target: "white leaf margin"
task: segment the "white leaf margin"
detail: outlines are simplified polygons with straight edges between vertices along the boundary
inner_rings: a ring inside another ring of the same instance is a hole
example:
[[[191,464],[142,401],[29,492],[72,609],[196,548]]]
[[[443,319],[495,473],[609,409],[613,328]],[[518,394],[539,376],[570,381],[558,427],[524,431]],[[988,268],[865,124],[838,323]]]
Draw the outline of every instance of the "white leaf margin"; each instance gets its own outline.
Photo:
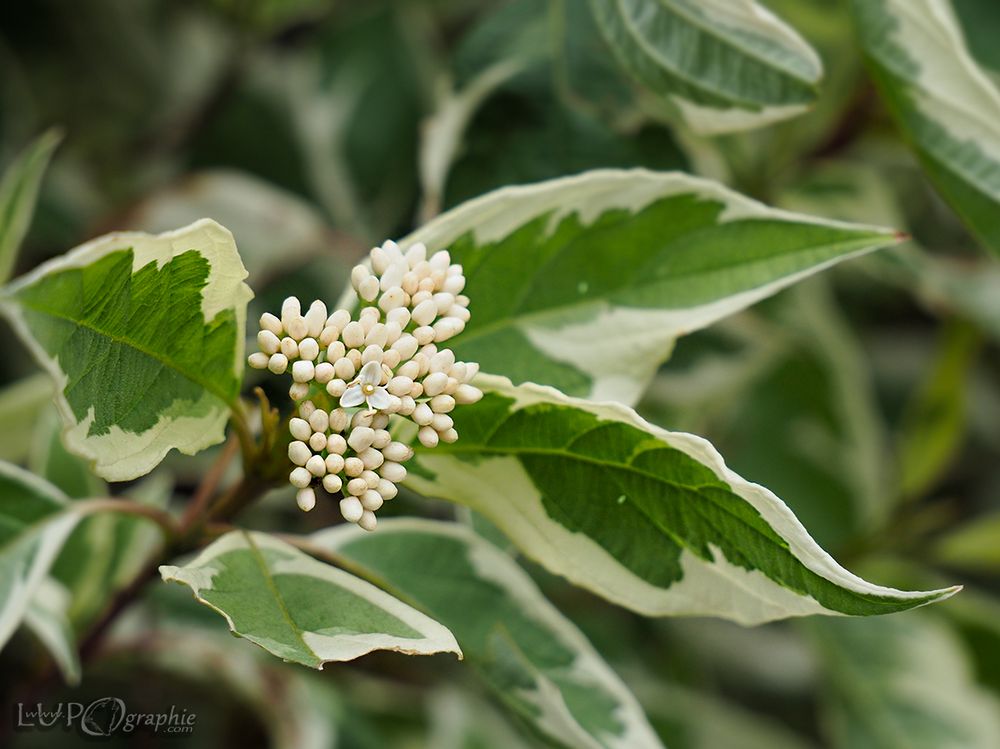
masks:
[[[631,405],[637,402],[661,364],[669,357],[677,338],[706,327],[723,318],[748,307],[801,280],[844,261],[901,241],[901,234],[889,228],[814,217],[769,207],[713,181],[679,172],[659,172],[638,168],[634,169],[600,169],[537,183],[501,188],[464,203],[439,216],[399,241],[403,249],[422,241],[431,252],[446,248],[469,231],[478,245],[498,241],[543,214],[551,213],[546,236],[550,236],[565,217],[576,213],[582,223],[589,224],[606,211],[625,210],[636,213],[656,201],[676,195],[689,194],[724,205],[718,223],[755,218],[831,227],[837,229],[878,235],[855,250],[749,290],[686,309],[622,307],[602,303],[597,312],[577,321],[560,309],[552,312],[549,318],[516,324],[517,329],[550,358],[589,373],[595,380],[587,397],[595,401],[614,400]],[[357,301],[352,288],[345,289],[338,306],[351,309]],[[605,343],[600,348],[592,345],[596,339]],[[469,306],[475,318],[475,298]]]
[[[561,696],[560,690],[541,671],[537,672],[537,683],[543,699],[533,699],[535,690],[517,690],[521,698],[538,708],[540,714],[534,720],[544,732],[565,741],[572,740],[574,746],[591,749],[614,747],[622,749],[658,748],[663,746],[650,726],[640,705],[616,673],[611,669],[586,638],[541,592],[525,571],[506,553],[494,546],[467,527],[458,523],[414,518],[393,518],[380,522],[377,533],[382,536],[398,533],[421,533],[429,536],[454,538],[465,545],[469,564],[483,581],[494,583],[519,604],[526,617],[535,621],[577,656],[570,669],[576,675],[597,683],[618,701],[619,708],[615,715],[626,727],[626,734],[619,736],[602,734],[600,743],[584,730],[570,712]],[[350,555],[341,551],[346,544],[363,537],[366,532],[356,526],[346,524],[320,531],[310,536],[310,545]]]
[[[68,380],[57,359],[50,356],[35,339],[25,322],[19,305],[5,297],[51,273],[88,266],[111,252],[131,248],[133,252],[133,273],[154,260],[159,268],[176,256],[190,250],[197,250],[209,263],[209,274],[202,292],[202,315],[207,322],[223,309],[235,308],[237,337],[233,367],[235,375],[240,379],[244,370],[246,306],[254,294],[243,281],[248,274],[238,253],[233,235],[223,226],[206,217],[179,229],[155,235],[139,232],[114,232],[91,240],[61,256],[44,263],[5,287],[0,298],[0,307],[35,358],[56,383],[55,401],[64,425],[63,440],[70,451],[87,459],[96,473],[108,481],[125,481],[144,475],[156,467],[174,446],[183,454],[192,455],[223,440],[229,413],[228,407],[216,408],[205,416],[180,418],[162,415],[150,429],[137,435],[112,425],[108,434],[97,436],[87,435],[93,419],[93,409],[83,421],[78,420],[63,393]]]
[[[785,618],[817,614],[843,616],[841,612],[828,609],[811,597],[784,587],[757,570],[750,571],[728,562],[720,550],[711,546],[714,560],[711,564],[685,549],[680,557],[684,577],[666,589],[652,584],[627,569],[599,544],[582,533],[573,532],[547,516],[536,488],[516,457],[488,457],[469,464],[441,451],[422,451],[418,461],[437,476],[429,480],[411,471],[405,483],[417,492],[466,504],[484,515],[514,541],[523,552],[546,569],[617,604],[647,616],[720,616],[748,626]],[[962,588],[957,586],[926,592],[904,591],[872,584],[844,569],[816,543],[788,506],[769,489],[744,479],[727,467],[722,457],[708,441],[696,435],[668,431],[647,422],[632,409],[614,402],[597,403],[570,397],[553,388],[529,383],[514,387],[508,378],[479,374],[474,382],[480,389],[513,399],[513,411],[540,403],[573,407],[602,419],[634,426],[707,467],[752,507],[786,541],[792,554],[809,570],[848,591],[906,601],[935,596],[921,605],[950,597]]]
[[[184,566],[162,565],[158,569],[164,581],[180,583],[189,586],[197,600],[224,617],[230,630],[251,642],[268,650],[252,633],[239,632],[229,614],[201,596],[201,590],[211,590],[212,580],[218,569],[212,566],[213,560],[224,553],[265,548],[292,555],[273,569],[278,573],[296,573],[326,581],[374,604],[424,636],[421,640],[400,638],[385,634],[341,635],[330,636],[302,630],[301,634],[304,644],[320,662],[316,669],[321,670],[326,663],[348,661],[378,650],[386,650],[411,655],[426,655],[438,653],[453,653],[462,659],[462,651],[451,632],[444,626],[373,585],[349,573],[314,559],[289,544],[266,533],[250,531],[232,531],[214,542]]]

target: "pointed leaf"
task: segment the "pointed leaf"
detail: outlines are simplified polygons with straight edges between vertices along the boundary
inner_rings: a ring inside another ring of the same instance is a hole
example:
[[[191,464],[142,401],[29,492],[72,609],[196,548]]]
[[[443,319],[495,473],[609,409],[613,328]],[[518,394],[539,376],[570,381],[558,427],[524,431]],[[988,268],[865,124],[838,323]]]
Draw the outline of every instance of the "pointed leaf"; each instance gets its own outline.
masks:
[[[459,642],[466,657],[508,707],[552,740],[573,748],[661,747],[634,697],[578,630],[553,607],[511,557],[460,524],[400,518],[379,523],[378,533],[367,533],[354,526],[342,526],[315,534],[310,541],[322,549],[330,549],[382,582],[386,588],[449,627]]]
[[[892,114],[917,153],[926,172],[937,189],[985,246],[1000,254],[1000,93],[970,55],[950,3],[939,0],[852,0],[858,29],[872,74]]]
[[[79,684],[81,676],[81,667],[75,637],[68,618],[68,611],[71,600],[70,592],[57,581],[50,578],[44,580],[35,592],[24,615],[24,623],[48,649],[67,683],[71,685]]]
[[[591,0],[590,4],[600,30],[619,63],[626,71],[675,107],[686,124],[700,134],[711,135],[759,127],[803,113],[816,98],[816,90],[823,73],[819,56],[794,30],[755,0],[660,0]]]
[[[669,432],[649,424],[627,407],[568,398],[554,389],[527,384],[515,387],[503,378],[480,376],[476,383],[488,393],[480,402],[454,411],[459,442],[429,450],[419,449],[407,484],[418,492],[463,503],[488,517],[528,555],[552,571],[619,604],[648,615],[715,615],[747,624],[810,614],[876,615],[908,609],[953,595],[957,588],[925,592],[905,592],[870,584],[841,567],[815,542],[787,506],[771,492],[736,475],[707,441],[691,434]]]
[[[61,139],[61,134],[50,130],[42,135],[20,154],[14,162],[8,166],[0,181],[0,284],[6,282],[13,270],[21,243],[30,226],[42,178],[55,148]]]
[[[321,669],[326,662],[350,660],[376,650],[390,650],[414,655],[447,652],[462,654],[454,638],[445,627],[363,580],[315,560],[290,545],[267,534],[233,531],[218,539],[193,560],[182,566],[160,566],[162,579],[189,585],[197,599],[225,617],[231,630],[286,661]]]
[[[243,354],[246,305],[252,294],[242,280],[247,276],[229,231],[206,218],[180,230],[155,236],[139,233],[120,233],[103,236],[43,265],[10,286],[0,305],[17,331],[58,384],[57,402],[63,419],[68,448],[94,462],[96,473],[111,481],[131,480],[152,470],[172,447],[190,455],[222,440],[231,405],[238,396],[244,365]]]
[[[768,208],[712,182],[677,173],[601,170],[574,177],[496,191],[447,212],[403,240],[404,245],[423,241],[431,251],[447,248],[465,270],[472,320],[464,332],[453,341],[457,357],[479,362],[485,372],[550,385],[572,395],[634,403],[678,337],[709,325],[839,261],[898,241],[891,230],[826,221]]]

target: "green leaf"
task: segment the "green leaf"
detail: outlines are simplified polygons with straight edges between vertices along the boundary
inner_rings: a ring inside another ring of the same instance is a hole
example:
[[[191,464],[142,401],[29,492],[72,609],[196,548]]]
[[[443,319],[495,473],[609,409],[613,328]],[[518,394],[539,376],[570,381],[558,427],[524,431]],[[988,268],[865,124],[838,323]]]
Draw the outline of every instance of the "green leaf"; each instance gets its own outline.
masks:
[[[0,649],[6,643],[23,618],[36,591],[42,583],[63,543],[82,515],[68,505],[68,499],[60,490],[31,473],[5,462],[0,462]]]
[[[828,620],[811,623],[824,662],[829,690],[826,713],[832,747],[849,749],[991,749],[1000,745],[1000,702],[976,684],[966,653],[951,631],[930,616],[915,613],[905,616],[863,621]]]
[[[870,584],[839,566],[811,537],[787,506],[771,492],[736,475],[707,441],[691,434],[669,432],[647,423],[625,406],[572,399],[553,389],[527,384],[516,387],[503,378],[480,375],[477,384],[487,395],[478,403],[454,411],[459,442],[418,451],[407,485],[422,493],[464,503],[493,521],[528,555],[551,571],[614,602],[647,615],[715,615],[747,624],[810,614],[876,615],[904,610],[950,596],[959,588],[922,592],[905,592]]]
[[[357,577],[312,559],[290,545],[264,533],[234,531],[223,536],[182,567],[164,565],[159,568],[163,579],[188,585],[200,601],[224,616],[234,634],[245,638],[286,661],[321,669],[326,662],[350,660],[376,650],[389,650],[414,655],[447,652],[462,654],[454,638],[445,627]]]
[[[794,30],[754,0],[659,0],[650,3],[635,0],[591,0],[590,4],[600,30],[620,65],[632,76],[677,109],[684,123],[702,135],[713,135],[763,126],[804,112],[815,99],[817,87],[822,75],[822,64],[816,53]]]
[[[369,534],[353,526],[342,526],[315,534],[310,540],[319,548],[331,550],[393,593],[440,621],[453,632],[468,661],[507,706],[548,738],[573,749],[608,747],[656,747],[661,746],[633,696],[582,634],[547,601],[524,570],[508,555],[460,524],[402,518],[381,523],[377,533]]]
[[[68,611],[71,599],[69,591],[54,579],[45,579],[35,592],[24,615],[24,623],[46,647],[49,651],[67,683],[71,685],[79,684],[81,676],[81,670],[75,637],[68,618]]]
[[[894,118],[916,152],[930,180],[983,245],[1000,254],[1000,93],[971,57],[949,3],[932,0],[852,0],[857,25],[871,72]]]
[[[5,387],[0,393],[0,421],[5,427],[0,433],[0,459],[17,463],[22,462],[28,455],[33,439],[33,435],[41,415],[51,405],[54,388],[51,378],[42,372],[22,379]]]
[[[447,212],[403,240],[404,245],[423,241],[431,252],[446,247],[465,270],[472,320],[453,347],[458,357],[479,362],[485,372],[550,385],[574,395],[634,403],[679,336],[704,327],[838,261],[898,241],[891,230],[826,221],[771,209],[712,182],[677,173],[654,173],[642,170],[597,170],[575,177],[498,190]]]
[[[50,130],[42,135],[23,151],[6,170],[0,180],[0,284],[6,282],[11,276],[21,243],[30,226],[42,178],[52,154],[62,137],[58,131]]]
[[[242,280],[247,276],[229,231],[205,218],[185,228],[156,236],[139,233],[116,233],[95,239],[45,264],[8,287],[0,306],[40,363],[58,383],[57,404],[64,422],[66,447],[93,462],[95,472],[110,481],[131,480],[152,470],[172,447],[188,455],[222,441],[231,405],[237,400],[244,368],[243,354],[246,305],[253,294]]]

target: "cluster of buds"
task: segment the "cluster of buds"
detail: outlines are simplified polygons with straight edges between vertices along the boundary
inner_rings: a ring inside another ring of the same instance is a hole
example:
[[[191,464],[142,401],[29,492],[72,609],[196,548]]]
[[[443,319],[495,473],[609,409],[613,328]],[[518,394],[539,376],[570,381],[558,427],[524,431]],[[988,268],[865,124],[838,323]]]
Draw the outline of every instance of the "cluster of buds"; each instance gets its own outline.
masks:
[[[468,297],[461,294],[466,282],[461,265],[452,264],[447,250],[428,256],[423,243],[412,246],[405,253],[391,240],[370,251],[371,268],[358,264],[350,278],[362,306],[356,320],[343,308],[330,314],[322,301],[314,301],[303,315],[300,301],[292,296],[283,303],[280,318],[267,312],[260,317],[259,351],[249,355],[249,366],[283,375],[290,367],[293,382],[289,392],[298,412],[288,423],[293,439],[289,446],[289,459],[296,465],[288,478],[298,490],[297,502],[305,512],[315,507],[318,483],[330,494],[343,493],[340,508],[344,518],[370,531],[376,527],[375,511],[398,493],[396,485],[407,476],[403,463],[414,454],[408,445],[391,440],[391,420],[410,419],[417,425],[417,439],[427,448],[459,439],[450,413],[459,405],[477,402],[483,394],[470,382],[478,372],[478,364],[457,361],[452,350],[438,346],[461,332],[469,320]]]

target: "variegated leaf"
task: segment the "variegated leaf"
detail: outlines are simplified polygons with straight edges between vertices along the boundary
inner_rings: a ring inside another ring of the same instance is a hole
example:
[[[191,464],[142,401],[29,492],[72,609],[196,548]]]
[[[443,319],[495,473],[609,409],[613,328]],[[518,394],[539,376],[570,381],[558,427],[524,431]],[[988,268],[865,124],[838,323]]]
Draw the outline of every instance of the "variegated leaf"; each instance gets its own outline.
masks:
[[[205,218],[185,228],[155,236],[139,233],[116,233],[95,239],[45,264],[5,289],[0,306],[41,364],[57,382],[57,404],[63,419],[67,448],[93,462],[96,473],[109,480],[129,480],[149,472],[172,447],[190,455],[222,440],[231,405],[238,396],[244,368],[243,353],[246,306],[252,294],[242,280],[247,276],[229,231]]]
[[[376,650],[389,650],[414,655],[446,652],[462,654],[452,634],[443,626],[367,582],[341,570],[315,560],[286,543],[264,533],[233,531],[218,539],[194,559],[182,566],[160,566],[162,579],[189,585],[197,599],[224,616],[233,632],[287,661],[321,669],[326,662],[351,660]]]
[[[771,492],[736,475],[707,441],[691,434],[669,432],[649,424],[625,406],[572,399],[551,388],[526,384],[514,387],[504,378],[481,376],[477,383],[487,394],[478,404],[455,409],[454,418],[460,437],[456,443],[418,451],[408,484],[418,492],[463,503],[488,517],[528,555],[552,571],[619,604],[648,615],[715,615],[747,624],[810,614],[874,615],[905,610],[951,596],[958,588],[921,592],[905,592],[871,584],[845,570],[816,543],[786,505]]]
[[[1000,254],[1000,93],[969,53],[949,0],[853,0],[858,30],[873,75],[895,119],[915,149],[928,176],[948,202],[985,246]]]
[[[837,262],[898,241],[891,230],[813,218],[766,207],[713,182],[677,173],[655,173],[642,170],[598,170],[574,177],[499,190],[450,210],[401,241],[405,245],[423,241],[431,252],[446,247],[465,270],[472,320],[453,346],[458,357],[479,362],[485,372],[553,386],[572,395],[634,403],[678,337],[704,327]]]
[[[634,697],[573,624],[554,608],[512,558],[463,525],[423,520],[403,519],[380,523],[377,533],[368,534],[355,526],[342,526],[313,535],[310,540],[319,548],[332,550],[400,596],[447,626],[454,633],[466,657],[505,704],[553,742],[576,749],[661,747]]]
[[[590,0],[590,4],[602,34],[622,67],[678,110],[683,121],[699,134],[712,135],[759,127],[803,113],[814,100],[823,71],[819,57],[797,32],[755,0]]]

